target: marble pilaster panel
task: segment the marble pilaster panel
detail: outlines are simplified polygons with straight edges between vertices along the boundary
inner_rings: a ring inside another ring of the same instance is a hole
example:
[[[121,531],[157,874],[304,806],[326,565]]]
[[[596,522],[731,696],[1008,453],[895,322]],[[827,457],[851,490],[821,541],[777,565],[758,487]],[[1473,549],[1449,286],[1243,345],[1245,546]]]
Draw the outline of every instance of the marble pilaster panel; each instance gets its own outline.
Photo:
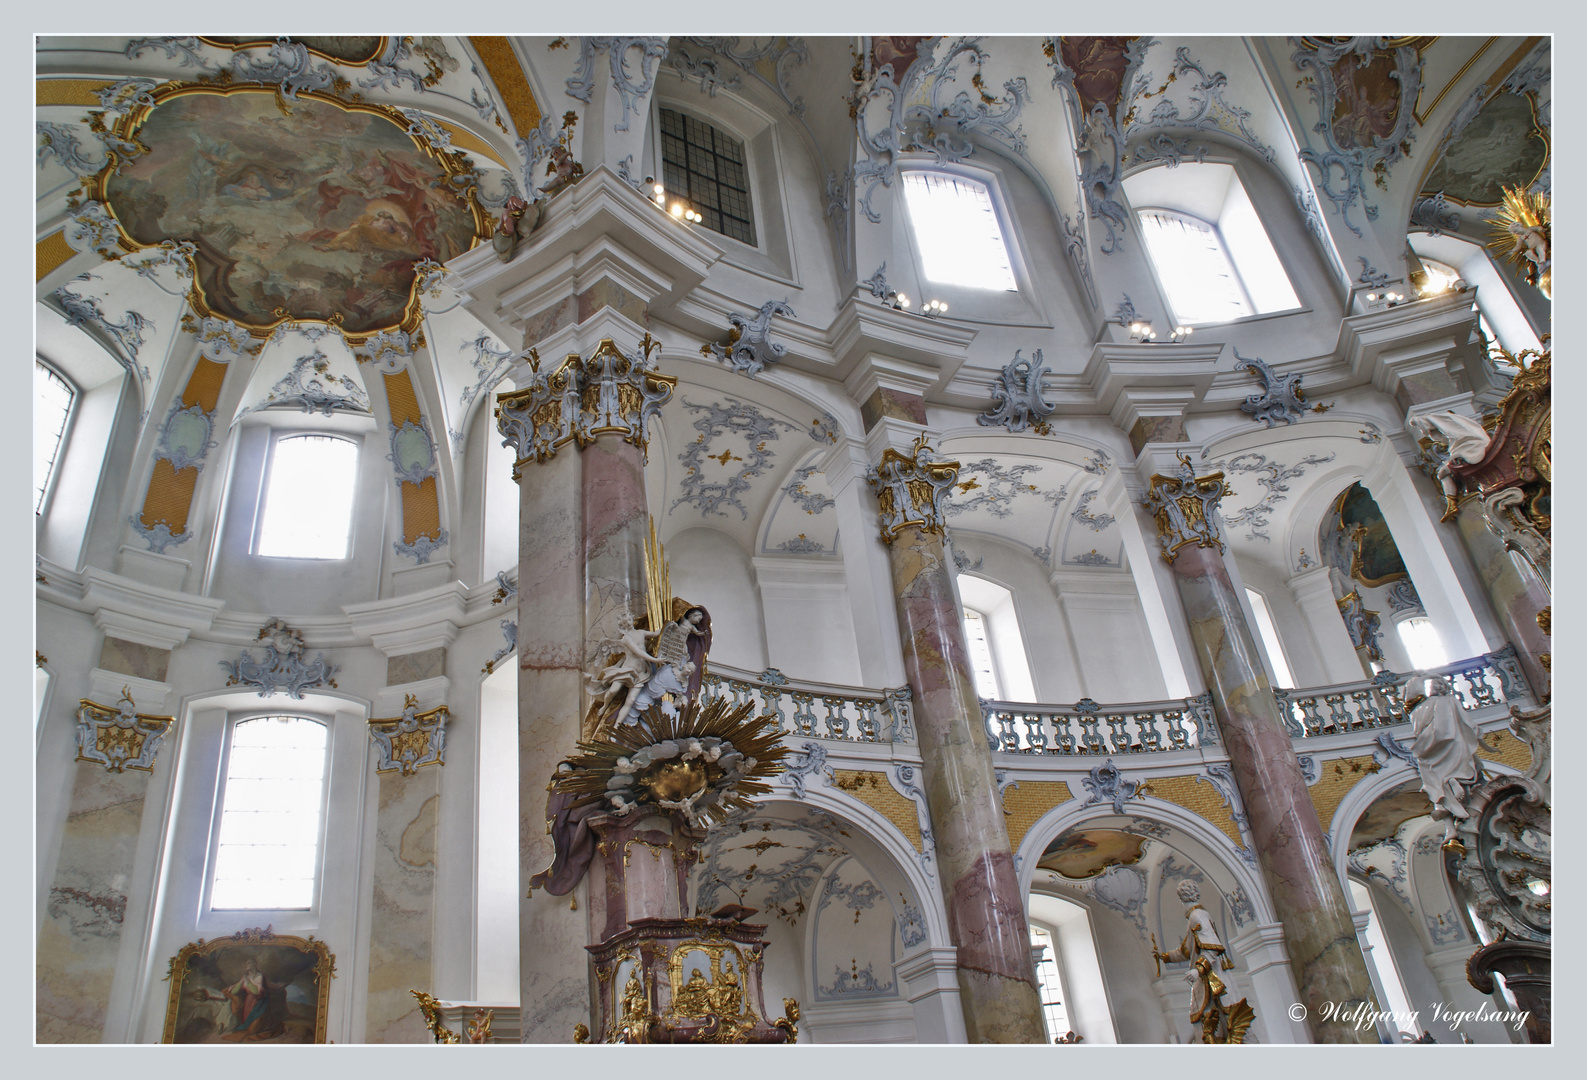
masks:
[[[968,1041],[975,1043],[1044,1043],[1046,1039],[1029,953],[1029,935],[963,629],[940,535],[909,526],[897,533],[889,550],[907,680],[913,689],[915,722],[922,754],[926,796],[933,823],[939,875],[957,956],[960,999]]]
[[[410,777],[395,771],[379,774],[366,1030],[366,1041],[373,1043],[423,1043],[432,1041],[411,989],[434,992],[435,894],[440,765],[417,769]]]
[[[1238,598],[1219,551],[1192,544],[1179,548],[1172,567],[1203,673],[1214,700],[1217,718],[1249,819],[1251,832],[1276,913],[1283,925],[1286,950],[1313,1037],[1317,1042],[1376,1042],[1372,1031],[1358,1032],[1347,1020],[1328,1020],[1325,1005],[1331,1003],[1341,1014],[1374,996],[1347,902],[1328,853],[1326,841],[1295,753],[1284,728]]]
[[[580,454],[566,449],[543,462],[522,461],[517,469],[520,493],[518,660],[519,667],[520,887],[520,978],[522,1039],[526,1042],[568,1042],[577,1023],[589,1023],[589,983],[585,925],[569,898],[529,890],[529,878],[550,866],[555,854],[547,816],[547,786],[558,762],[574,752],[581,717],[585,587]]]
[[[150,775],[140,771],[112,772],[93,762],[77,763],[69,811],[61,838],[59,856],[36,942],[36,1041],[40,1043],[99,1043],[103,1038],[128,902],[127,890],[132,872]]]
[[[597,671],[603,659],[601,641],[620,637],[622,618],[636,619],[645,613],[645,542],[648,532],[648,517],[644,478],[644,449],[615,437],[599,437],[581,451],[584,570],[584,661]]]
[[[1502,540],[1487,527],[1481,501],[1473,498],[1462,503],[1455,522],[1489,597],[1494,612],[1507,638],[1515,647],[1520,664],[1535,694],[1541,697],[1551,694],[1551,637],[1538,625],[1537,614],[1552,604],[1550,590],[1525,561],[1505,549]]]

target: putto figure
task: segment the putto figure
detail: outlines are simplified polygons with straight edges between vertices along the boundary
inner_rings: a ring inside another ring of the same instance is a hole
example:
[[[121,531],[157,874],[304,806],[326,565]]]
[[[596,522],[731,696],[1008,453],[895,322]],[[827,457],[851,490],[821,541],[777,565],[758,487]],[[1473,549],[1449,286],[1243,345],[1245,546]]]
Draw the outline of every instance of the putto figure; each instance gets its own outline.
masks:
[[[1244,1042],[1246,1032],[1256,1015],[1244,997],[1228,1007],[1221,1001],[1228,988],[1213,969],[1214,959],[1222,971],[1231,970],[1234,966],[1214,928],[1210,914],[1200,901],[1199,887],[1192,881],[1183,881],[1178,888],[1178,897],[1186,905],[1187,930],[1181,944],[1174,949],[1161,953],[1153,946],[1153,960],[1176,962],[1191,961],[1192,969],[1185,978],[1194,984],[1189,1019],[1200,1026],[1199,1041],[1209,1044]]]
[[[637,714],[659,701],[665,714],[676,717],[678,704],[697,700],[711,639],[711,621],[706,609],[677,598],[672,598],[672,619],[656,631],[638,628],[626,616],[620,625],[624,630],[617,639],[608,640],[615,650],[608,654],[606,666],[589,679],[593,705],[586,736],[605,728],[637,723]]]

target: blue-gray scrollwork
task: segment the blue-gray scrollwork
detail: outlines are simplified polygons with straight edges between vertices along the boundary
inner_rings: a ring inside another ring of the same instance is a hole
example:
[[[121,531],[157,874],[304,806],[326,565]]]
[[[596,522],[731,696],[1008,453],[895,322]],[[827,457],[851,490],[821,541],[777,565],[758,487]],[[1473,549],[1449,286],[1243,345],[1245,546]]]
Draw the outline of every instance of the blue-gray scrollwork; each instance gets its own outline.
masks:
[[[128,41],[123,54],[129,59],[138,59],[144,52],[159,48],[166,60],[178,60],[181,67],[195,66],[208,70],[214,65],[196,51],[203,45],[196,36],[179,37],[135,38]]]
[[[168,524],[163,521],[156,522],[152,527],[144,525],[140,514],[130,516],[129,521],[132,527],[146,543],[149,550],[158,554],[164,554],[167,547],[181,544],[192,538],[192,529],[186,529],[180,533],[173,534]]]
[[[360,345],[352,347],[353,354],[361,362],[374,363],[383,373],[394,374],[401,370],[408,359],[412,356],[415,345],[409,334],[399,329],[372,334]]]
[[[1178,82],[1189,89],[1188,102],[1192,112],[1181,113],[1177,104],[1165,95],[1144,119],[1135,121],[1124,131],[1127,140],[1139,134],[1167,129],[1219,131],[1251,148],[1256,154],[1271,164],[1276,158],[1274,150],[1262,142],[1249,127],[1250,112],[1224,99],[1228,79],[1222,71],[1209,74],[1193,59],[1187,46],[1176,48],[1172,77],[1155,93],[1162,94],[1171,82]],[[1136,163],[1161,159],[1170,165],[1177,165],[1189,152],[1184,146],[1162,141],[1166,134],[1159,134],[1149,141],[1148,147],[1137,147],[1134,159]],[[1206,146],[1195,151],[1195,160],[1202,161],[1207,151]],[[1195,82],[1188,78],[1192,73],[1197,77]]]
[[[1237,887],[1227,898],[1231,914],[1236,922],[1237,927],[1242,927],[1249,923],[1254,921],[1256,916],[1251,902],[1242,885]]]
[[[739,66],[745,73],[771,88],[782,98],[792,116],[801,120],[807,110],[802,97],[793,95],[790,88],[791,68],[809,61],[809,50],[800,37],[772,37],[763,45],[742,48],[738,37],[688,37],[683,40],[700,48],[707,49]],[[761,74],[761,64],[769,64],[774,74],[774,79],[768,79]]]
[[[1126,801],[1141,794],[1141,784],[1124,778],[1110,757],[1102,764],[1092,767],[1087,777],[1081,778],[1081,782],[1088,794],[1084,805],[1099,803],[1111,803],[1115,813],[1124,814]]]
[[[1318,121],[1311,130],[1322,137],[1325,147],[1320,151],[1310,146],[1300,149],[1299,158],[1317,169],[1318,185],[1351,231],[1359,238],[1363,232],[1350,218],[1350,210],[1360,201],[1368,220],[1376,218],[1377,207],[1364,201],[1368,173],[1376,185],[1385,186],[1390,168],[1407,155],[1415,135],[1413,108],[1421,87],[1422,60],[1416,47],[1404,44],[1392,50],[1397,102],[1392,128],[1386,136],[1359,124],[1345,128],[1339,118],[1341,89],[1335,75],[1336,67],[1348,56],[1363,67],[1371,62],[1378,51],[1387,48],[1388,39],[1375,37],[1333,38],[1302,37],[1290,39],[1297,47],[1290,59],[1304,76],[1311,103],[1317,107]],[[1357,109],[1381,108],[1383,103],[1370,101],[1365,91],[1355,90],[1360,102],[1345,100],[1343,109],[1353,117]],[[1346,129],[1351,133],[1342,145],[1338,134]]]
[[[1369,660],[1381,663],[1384,659],[1381,647],[1381,623],[1378,612],[1366,609],[1358,589],[1339,600],[1338,605],[1353,647],[1364,651]]]
[[[1266,490],[1262,498],[1250,506],[1224,517],[1225,524],[1232,527],[1245,526],[1250,530],[1245,539],[1271,542],[1271,536],[1264,531],[1270,524],[1270,516],[1278,503],[1287,499],[1289,490],[1288,481],[1303,476],[1307,468],[1335,460],[1336,454],[1308,455],[1292,466],[1269,460],[1262,453],[1248,452],[1223,461],[1213,463],[1211,467],[1234,473],[1257,474],[1257,483]]]
[[[891,770],[897,788],[915,803],[917,823],[921,838],[922,850],[916,853],[916,857],[924,873],[935,878],[934,862],[935,844],[929,807],[923,789],[917,784],[914,766],[896,763]]]
[[[1389,585],[1386,595],[1391,611],[1395,613],[1406,612],[1414,614],[1425,614],[1425,609],[1413,584],[1409,578],[1400,578]]]
[[[672,49],[667,60],[683,79],[698,78],[701,92],[713,98],[719,88],[735,92],[743,88],[742,77],[737,74],[723,75],[719,61],[715,56],[694,55],[680,45]]]
[[[886,262],[885,259],[872,276],[860,282],[860,285],[868,289],[872,295],[878,298],[886,299],[890,291],[886,277]]]
[[[1017,349],[1012,361],[1002,368],[991,392],[996,405],[993,409],[976,417],[980,426],[1002,425],[1012,432],[1023,432],[1034,423],[1038,431],[1044,431],[1046,419],[1056,408],[1042,397],[1041,378],[1051,370],[1044,365],[1042,350],[1037,349],[1030,360],[1023,359]]]
[[[188,468],[203,469],[202,460],[210,449],[218,444],[210,438],[213,431],[215,412],[206,412],[199,403],[183,409],[180,399],[173,403],[161,427],[154,454],[154,461],[166,460],[171,463],[173,469],[179,472]]]
[[[1375,270],[1365,256],[1358,256],[1362,269],[1356,280],[1361,284],[1376,289],[1380,289],[1386,287],[1389,281],[1389,275],[1385,272]]]
[[[878,981],[873,972],[873,963],[868,963],[862,968],[854,967],[847,971],[835,965],[834,985],[817,987],[822,997],[894,996],[894,984],[892,980]]]
[[[785,300],[765,302],[751,319],[735,312],[727,314],[731,328],[727,345],[709,343],[702,347],[702,355],[715,358],[731,365],[735,371],[748,377],[755,377],[769,365],[780,361],[786,353],[786,345],[770,341],[772,315],[794,318],[794,311]]]
[[[736,508],[747,521],[747,508],[742,501],[742,495],[750,489],[750,481],[767,471],[776,456],[767,444],[780,438],[779,429],[798,430],[793,424],[765,415],[750,404],[729,398],[725,404],[698,405],[683,399],[684,407],[700,415],[692,424],[698,435],[677,458],[683,466],[682,493],[671,505],[669,511],[685,504],[693,505],[704,515],[726,516],[725,506]],[[708,459],[720,462],[725,468],[731,460],[742,463],[736,473],[721,481],[705,481],[702,464]],[[719,455],[710,453],[717,438],[726,432],[743,438],[746,444],[742,458],[725,448]]]
[[[841,431],[838,421],[828,412],[823,411],[820,417],[813,421],[809,433],[812,440],[818,443],[824,443],[835,444]]]
[[[649,94],[654,84],[657,62],[668,53],[666,39],[658,37],[595,37],[585,36],[580,38],[580,54],[575,74],[566,80],[566,91],[569,96],[586,103],[590,101],[594,86],[595,53],[602,50],[607,54],[612,84],[619,94],[623,108],[623,116],[613,127],[614,131],[629,131],[629,114],[641,112],[639,102]],[[636,50],[639,73],[637,79],[630,71],[628,54]]]
[[[1440,191],[1431,196],[1418,198],[1413,205],[1410,217],[1410,225],[1424,230],[1430,236],[1439,236],[1446,232],[1457,232],[1460,228],[1460,214],[1446,203],[1444,192]]]
[[[400,427],[393,423],[388,425],[391,449],[386,458],[393,463],[395,477],[398,483],[420,485],[427,479],[436,475],[436,458],[434,444],[425,419],[421,415],[419,423],[406,419]]]
[[[923,914],[918,907],[904,901],[901,906],[898,922],[900,935],[905,948],[911,948],[927,940],[927,934]]]
[[[42,169],[50,158],[54,158],[65,168],[78,177],[93,176],[103,169],[109,159],[106,154],[89,155],[73,129],[64,125],[45,121],[36,121],[37,153],[37,165]]]
[[[873,908],[877,901],[885,898],[885,893],[868,879],[854,884],[843,884],[835,874],[828,877],[817,902],[817,912],[821,911],[835,901],[840,902],[852,911],[869,910]]]
[[[1146,935],[1146,910],[1148,895],[1145,875],[1138,868],[1115,865],[1107,868],[1102,874],[1090,880],[1090,890],[1094,898],[1104,906],[1116,912],[1136,927],[1139,934]]]
[[[1099,493],[1099,489],[1091,489],[1080,496],[1070,516],[1075,521],[1095,532],[1102,532],[1116,522],[1116,516],[1107,513],[1093,514],[1089,508],[1091,503]]]
[[[1301,387],[1302,373],[1295,372],[1279,375],[1261,357],[1245,358],[1235,349],[1237,360],[1234,370],[1254,370],[1263,383],[1262,392],[1248,395],[1240,405],[1241,410],[1271,428],[1277,422],[1291,424],[1303,415],[1304,394]]]
[[[159,747],[175,719],[136,713],[129,689],[125,689],[116,708],[110,708],[85,700],[81,701],[76,720],[77,761],[89,761],[102,765],[107,771],[121,772],[128,768],[151,772]]]
[[[399,772],[404,776],[411,776],[421,767],[432,764],[445,765],[446,728],[450,715],[446,707],[442,706],[420,713],[414,695],[408,695],[400,717],[389,719],[370,719],[368,723],[371,739],[378,751],[377,772]]]
[[[496,665],[517,647],[517,622],[508,618],[500,621],[500,629],[504,639],[504,646],[498,649],[487,661],[480,671],[489,674],[493,672]]]
[[[962,573],[980,570],[984,562],[984,557],[972,561],[969,556],[955,545],[952,549],[952,557],[957,570]]]
[[[825,546],[818,541],[809,539],[806,535],[801,533],[796,537],[784,540],[777,545],[776,550],[790,554],[823,554],[826,550]]]
[[[827,508],[836,505],[834,500],[819,493],[809,491],[803,484],[820,469],[816,466],[809,466],[795,471],[791,481],[781,489],[809,515],[819,515]]]
[[[800,750],[789,755],[785,763],[783,778],[795,799],[803,800],[806,796],[805,784],[813,780],[830,781],[833,775],[831,767],[827,765],[827,752],[820,743],[806,740],[802,744]]]
[[[420,533],[411,544],[400,541],[393,541],[393,547],[396,553],[413,558],[420,564],[425,564],[436,551],[445,546],[449,541],[448,531],[444,528],[438,528],[435,536]]]
[[[1090,551],[1079,555],[1071,559],[1065,560],[1065,565],[1094,566],[1114,566],[1119,565],[1106,556],[1099,554],[1095,548]]]
[[[943,514],[947,517],[954,517],[975,509],[984,509],[999,518],[1007,518],[1012,512],[1012,505],[1017,498],[1036,492],[1039,488],[1026,479],[1028,474],[1040,471],[1041,466],[1032,464],[1003,466],[993,457],[965,464],[960,471],[961,477],[968,474],[969,478],[958,483],[959,495],[944,505]],[[973,497],[968,494],[972,491],[978,492]]]
[[[1395,737],[1389,732],[1379,732],[1375,742],[1385,756],[1384,761],[1395,758],[1405,762],[1413,768],[1418,768],[1418,761],[1411,747]],[[1374,757],[1378,756],[1375,751]]]
[[[1211,692],[1209,691],[1197,696],[1185,699],[1186,714],[1194,724],[1198,746],[1214,746],[1220,743]]]
[[[882,711],[889,719],[889,725],[885,737],[889,741],[897,743],[914,741],[915,735],[913,725],[912,702],[912,688],[906,685],[898,688],[883,689]]]
[[[74,251],[96,253],[107,259],[118,258],[122,253],[119,243],[119,229],[101,202],[90,200],[81,204],[65,226],[65,237]]]
[[[329,91],[334,88],[337,76],[328,63],[315,64],[306,46],[281,37],[270,46],[266,59],[258,60],[242,52],[234,58],[232,70],[238,79],[275,85],[284,99],[295,100],[300,91]]]
[[[305,414],[317,412],[328,417],[337,412],[370,413],[370,400],[360,384],[348,375],[334,376],[331,372],[329,360],[317,347],[313,352],[298,359],[288,373],[276,382],[263,400],[245,410],[251,412],[271,407],[300,407]]]
[[[1196,782],[1205,782],[1214,788],[1230,811],[1230,817],[1241,837],[1249,839],[1250,834],[1249,823],[1233,773],[1232,765],[1226,761],[1205,764],[1203,772],[1195,776]],[[1253,866],[1257,865],[1257,856],[1249,844],[1240,844],[1235,851],[1247,865]]]
[[[144,342],[143,331],[156,329],[153,322],[138,312],[128,310],[120,321],[112,322],[105,316],[98,299],[71,292],[64,284],[53,294],[61,306],[66,323],[70,326],[91,327],[118,344],[121,351],[113,353],[120,364],[146,383],[150,377],[147,367],[136,365],[138,353]],[[80,281],[89,279],[89,274],[75,280]]]
[[[257,689],[260,697],[271,696],[279,689],[284,689],[289,697],[301,699],[305,690],[325,686],[336,688],[334,675],[338,667],[327,662],[323,650],[313,662],[305,662],[305,647],[301,632],[290,628],[282,620],[272,619],[259,631],[258,640],[266,642],[264,658],[256,661],[249,650],[243,650],[236,660],[218,662],[228,676],[227,685],[247,685]]]

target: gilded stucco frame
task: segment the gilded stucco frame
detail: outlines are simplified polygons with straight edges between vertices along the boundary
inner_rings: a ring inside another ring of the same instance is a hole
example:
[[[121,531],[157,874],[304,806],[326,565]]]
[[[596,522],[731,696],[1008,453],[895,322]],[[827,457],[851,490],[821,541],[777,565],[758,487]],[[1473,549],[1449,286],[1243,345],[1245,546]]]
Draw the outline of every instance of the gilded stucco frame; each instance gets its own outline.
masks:
[[[330,980],[336,976],[335,958],[324,942],[317,940],[311,935],[307,938],[274,934],[268,928],[243,930],[236,934],[207,941],[203,939],[186,945],[169,961],[166,978],[171,984],[161,1042],[174,1044],[179,1011],[191,960],[226,949],[244,946],[268,946],[287,947],[316,957],[313,969],[317,992],[313,1043],[321,1045],[326,1042]]]

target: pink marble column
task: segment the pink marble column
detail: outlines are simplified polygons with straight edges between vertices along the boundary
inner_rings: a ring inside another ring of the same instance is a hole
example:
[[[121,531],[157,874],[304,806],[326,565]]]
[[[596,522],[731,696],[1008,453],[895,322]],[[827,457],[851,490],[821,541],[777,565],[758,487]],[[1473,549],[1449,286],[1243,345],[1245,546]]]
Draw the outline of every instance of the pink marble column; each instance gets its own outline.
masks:
[[[644,481],[644,449],[619,438],[603,435],[582,450],[582,512],[583,516],[585,660],[590,671],[598,671],[604,660],[603,641],[620,637],[623,617],[636,620],[645,613],[644,543],[648,534],[648,509]]]
[[[581,455],[566,447],[542,462],[521,461],[516,470],[520,487],[519,607],[518,612],[520,832],[520,957],[521,1029],[523,1042],[571,1042],[574,1025],[589,1020],[590,987],[585,924],[573,898],[529,890],[529,878],[552,864],[554,849],[547,818],[548,784],[558,763],[575,752],[583,706],[584,564]]]
[[[1245,807],[1253,839],[1275,909],[1282,924],[1291,968],[1314,1040],[1331,1043],[1376,1043],[1377,1035],[1370,1026],[1358,1031],[1349,1021],[1327,1019],[1330,1003],[1344,1016],[1356,1003],[1373,1001],[1370,982],[1344,893],[1330,858],[1324,833],[1221,554],[1217,548],[1188,544],[1180,548],[1171,564],[1202,673],[1212,694],[1217,721]]]
[[[1047,1042],[1030,956],[1030,939],[965,638],[961,612],[956,603],[940,534],[907,525],[895,534],[889,551],[907,677],[914,696],[914,713],[922,757],[926,797],[933,824],[938,872],[948,913],[950,934],[958,953],[958,979],[968,1042],[977,1043],[1043,1043]]]
[[[1538,613],[1552,606],[1549,586],[1522,557],[1505,549],[1503,541],[1488,528],[1481,500],[1473,498],[1464,501],[1454,522],[1485,586],[1494,611],[1509,641],[1514,645],[1519,663],[1534,693],[1543,699],[1551,694],[1551,637],[1538,622]]]

